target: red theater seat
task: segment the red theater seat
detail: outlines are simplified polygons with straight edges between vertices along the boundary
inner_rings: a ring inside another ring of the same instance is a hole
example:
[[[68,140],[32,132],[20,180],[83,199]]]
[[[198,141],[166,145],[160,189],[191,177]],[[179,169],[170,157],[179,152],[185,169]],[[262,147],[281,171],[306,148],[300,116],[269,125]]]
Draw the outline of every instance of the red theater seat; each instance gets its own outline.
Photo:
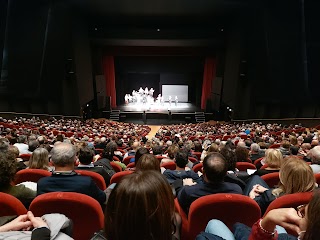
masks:
[[[0,192],[0,216],[23,215],[22,214],[27,214],[27,210],[22,203],[22,202],[13,196],[5,193]]]
[[[36,182],[36,184],[39,180],[40,179],[44,177],[51,176],[52,174],[52,173],[46,170],[40,169],[23,169],[25,170],[21,170],[16,173],[14,183],[17,184],[24,182],[30,181],[31,182]]]
[[[84,170],[75,170],[75,172],[76,172],[80,175],[84,176],[88,176],[92,178],[92,179],[100,189],[104,191],[107,187],[106,188],[106,184],[103,177],[99,174],[95,172]]]
[[[68,192],[53,192],[49,193],[43,194],[35,198],[32,202],[29,209],[33,212],[35,216],[40,217],[45,214],[54,213],[60,213],[65,215],[72,220],[74,225],[73,234],[73,238],[77,240],[87,240],[91,238],[96,231],[103,229],[104,225],[104,215],[101,207],[99,203],[94,199],[86,195],[78,193]]]

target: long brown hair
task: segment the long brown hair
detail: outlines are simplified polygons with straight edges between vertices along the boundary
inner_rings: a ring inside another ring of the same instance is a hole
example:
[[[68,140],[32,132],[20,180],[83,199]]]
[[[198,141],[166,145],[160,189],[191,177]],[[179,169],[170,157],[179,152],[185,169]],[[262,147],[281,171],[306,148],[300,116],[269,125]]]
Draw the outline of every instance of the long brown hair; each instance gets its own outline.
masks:
[[[48,151],[44,148],[38,148],[34,150],[29,160],[29,168],[32,169],[41,169],[48,170],[49,168],[49,162]]]
[[[106,207],[105,216],[105,232],[108,239],[115,240],[137,239],[142,240],[156,240],[171,239],[172,235],[175,230],[174,219],[175,215],[174,210],[174,200],[172,191],[166,179],[158,171],[138,171],[123,178],[116,186],[111,193]]]
[[[303,240],[311,240],[318,239],[320,235],[320,193],[318,189],[317,191],[315,191],[311,200],[309,204],[308,203],[307,216],[306,214],[307,220],[307,227],[306,232],[304,235]]]
[[[139,161],[136,164],[136,168],[137,172],[138,170],[142,171],[149,170],[155,170],[160,171],[160,162],[154,155],[150,154],[144,154],[140,157]]]

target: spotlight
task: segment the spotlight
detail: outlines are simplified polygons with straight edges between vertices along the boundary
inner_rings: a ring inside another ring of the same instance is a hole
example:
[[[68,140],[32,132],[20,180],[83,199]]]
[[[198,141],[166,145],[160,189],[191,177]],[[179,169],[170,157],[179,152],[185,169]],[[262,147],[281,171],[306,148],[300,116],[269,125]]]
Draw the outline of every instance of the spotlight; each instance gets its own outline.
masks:
[[[157,32],[160,32],[160,29],[158,27]]]
[[[229,107],[226,108],[229,109]]]

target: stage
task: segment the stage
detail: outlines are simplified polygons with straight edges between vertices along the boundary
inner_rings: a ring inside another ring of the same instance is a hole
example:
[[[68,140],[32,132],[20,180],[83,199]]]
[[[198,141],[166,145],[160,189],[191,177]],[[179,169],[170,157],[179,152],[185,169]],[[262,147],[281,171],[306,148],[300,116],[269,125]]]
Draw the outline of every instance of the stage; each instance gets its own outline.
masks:
[[[200,108],[195,105],[191,103],[173,103],[165,102],[162,104],[151,104],[151,105],[132,103],[124,104],[112,109],[112,111],[103,111],[104,117],[112,119],[112,115],[119,115],[117,121],[125,122],[129,122],[141,124],[156,125],[163,125],[161,124],[170,125],[168,124],[192,123],[196,122],[195,113],[198,112],[203,112]],[[211,113],[204,113],[206,121],[211,120],[214,114]]]
[[[175,103],[164,102],[163,104],[159,104],[155,103],[154,104],[132,103],[124,104],[116,108],[122,112],[142,112],[144,111],[148,113],[162,113],[166,114],[170,111],[173,113],[193,113],[197,111],[201,111],[201,109],[197,108],[194,104],[190,103],[185,103],[181,102]]]

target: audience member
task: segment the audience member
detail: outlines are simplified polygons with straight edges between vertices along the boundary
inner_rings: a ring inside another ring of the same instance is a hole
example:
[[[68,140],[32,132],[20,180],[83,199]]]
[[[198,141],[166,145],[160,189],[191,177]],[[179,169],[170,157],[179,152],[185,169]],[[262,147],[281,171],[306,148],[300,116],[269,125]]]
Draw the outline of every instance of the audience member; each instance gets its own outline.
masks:
[[[196,184],[192,186],[184,186],[181,190],[178,195],[178,200],[183,210],[188,213],[191,203],[200,197],[216,193],[235,193],[242,194],[242,190],[238,185],[233,183],[225,182],[224,179],[227,173],[227,165],[223,156],[219,153],[212,153],[207,155],[203,162],[203,182]]]
[[[269,173],[275,172],[279,172],[281,165],[283,161],[283,157],[280,151],[276,149],[267,149],[265,155],[265,157],[263,161],[266,166],[267,166],[266,168],[257,170],[254,174],[255,175],[262,176]]]
[[[31,169],[41,169],[51,171],[53,170],[53,168],[49,166],[49,155],[48,151],[44,148],[38,148],[36,149],[35,149],[31,155],[31,156],[28,163],[28,168]]]
[[[181,219],[178,213],[175,212],[174,199],[171,189],[166,179],[157,171],[138,171],[123,178],[110,194],[105,213],[105,234],[107,239],[117,240],[132,239],[151,239],[155,240],[174,239],[180,239],[180,229]]]
[[[308,154],[308,156],[311,160],[311,164],[310,166],[313,172],[313,173],[317,174],[315,173],[320,173],[320,146],[316,146],[310,150]]]
[[[103,177],[107,187],[110,183],[110,180],[111,178],[109,174],[101,165],[96,166],[92,163],[93,161],[94,154],[94,150],[86,146],[87,147],[84,147],[80,148],[79,153],[78,160],[79,158],[80,164],[74,169],[79,170],[85,170],[95,172],[99,174]]]
[[[106,193],[100,190],[94,182],[90,177],[78,175],[74,170],[74,164],[76,160],[76,151],[74,146],[70,144],[66,143],[61,143],[54,147],[51,152],[51,158],[55,168],[55,170],[51,176],[42,178],[38,181],[37,190],[37,195],[38,195],[50,192],[75,192],[85,194],[97,200],[101,204],[106,203]]]

